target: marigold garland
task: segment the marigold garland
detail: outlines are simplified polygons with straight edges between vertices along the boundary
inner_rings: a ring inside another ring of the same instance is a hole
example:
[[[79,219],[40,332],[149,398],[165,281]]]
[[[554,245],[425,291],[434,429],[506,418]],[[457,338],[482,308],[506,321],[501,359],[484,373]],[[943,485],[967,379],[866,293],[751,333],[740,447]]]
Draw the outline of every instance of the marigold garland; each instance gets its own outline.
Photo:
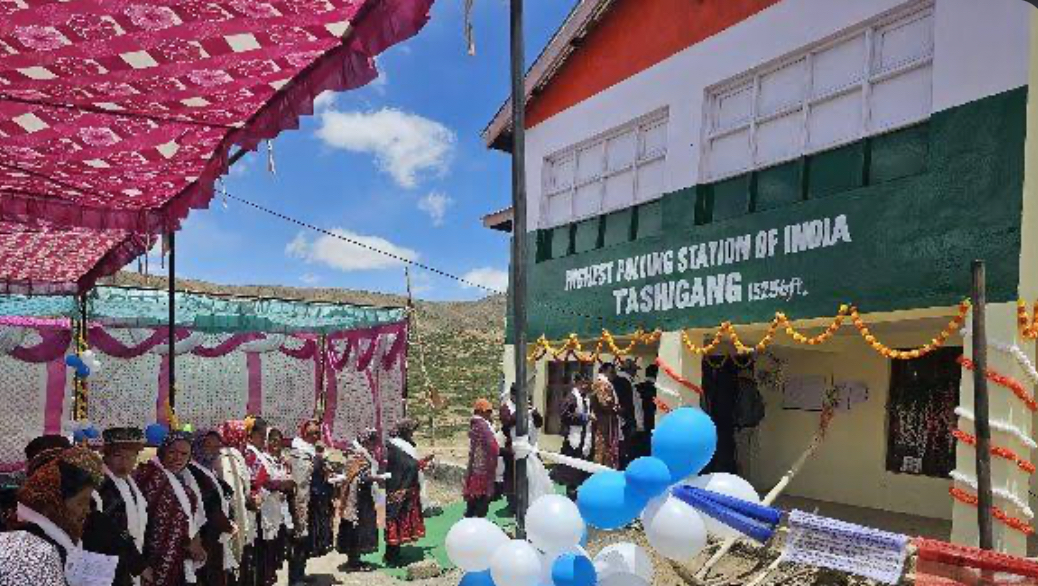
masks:
[[[995,506],[991,506],[991,515],[1004,524],[1026,535],[1030,535],[1034,533],[1034,529],[1025,521],[1010,516],[999,508]],[[949,492],[953,498],[965,504],[977,507],[979,500],[976,496],[956,487],[950,487]]]
[[[1030,316],[1028,314],[1026,302],[1022,300],[1018,300],[1018,321],[1021,335],[1027,339],[1034,340],[1038,340],[1038,301],[1034,302],[1033,310]]]
[[[662,414],[666,414],[671,412],[672,410],[661,398],[655,397],[653,401],[658,411]]]
[[[1001,374],[989,368],[986,372],[986,378],[990,381],[996,384],[1012,391],[1026,406],[1032,412],[1038,411],[1038,403],[1030,393],[1024,388],[1022,384],[1010,377]],[[976,367],[972,361],[964,356],[960,356],[957,360],[960,365],[967,370],[974,371]]]
[[[672,379],[686,388],[701,396],[705,395],[702,387],[686,379],[675,371],[659,357],[657,357],[654,363],[658,366]]]
[[[907,351],[895,350],[888,347],[879,342],[871,332],[868,326],[860,316],[857,308],[853,307],[851,311],[851,317],[854,324],[865,341],[875,350],[886,358],[896,360],[907,360],[916,359],[931,353],[942,347],[953,334],[961,329],[971,306],[970,301],[963,301],[959,306],[959,313],[949,323],[946,329],[928,343],[919,348]]]
[[[992,446],[990,449],[991,454],[1015,463],[1017,467],[1029,474],[1033,474],[1036,469],[1032,463],[1022,458],[1010,449],[999,446]],[[956,428],[952,433],[955,438],[961,442],[971,446],[976,447],[977,437]]]

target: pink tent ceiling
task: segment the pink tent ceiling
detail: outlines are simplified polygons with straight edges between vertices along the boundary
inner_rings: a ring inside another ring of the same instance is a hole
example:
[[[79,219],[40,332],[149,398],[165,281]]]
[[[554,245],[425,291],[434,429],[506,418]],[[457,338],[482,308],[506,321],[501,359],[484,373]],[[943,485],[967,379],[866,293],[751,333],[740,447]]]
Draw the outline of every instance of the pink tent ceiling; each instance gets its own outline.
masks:
[[[312,114],[314,98],[324,90],[342,91],[362,86],[375,78],[374,55],[418,32],[427,20],[432,0],[72,0],[0,0],[0,221],[35,225],[33,241],[41,250],[57,250],[66,245],[46,241],[51,238],[73,238],[92,252],[74,258],[75,268],[30,255],[12,255],[0,247],[0,288],[17,280],[15,274],[48,283],[93,272],[112,273],[143,250],[141,235],[177,229],[189,210],[208,206],[216,178],[226,172],[229,152],[234,145],[248,149],[288,128],[297,128],[299,116]],[[0,246],[8,246],[14,238],[31,238],[3,235]],[[9,266],[13,257],[34,267]],[[91,258],[107,266],[88,266]],[[61,228],[88,229],[62,233]]]

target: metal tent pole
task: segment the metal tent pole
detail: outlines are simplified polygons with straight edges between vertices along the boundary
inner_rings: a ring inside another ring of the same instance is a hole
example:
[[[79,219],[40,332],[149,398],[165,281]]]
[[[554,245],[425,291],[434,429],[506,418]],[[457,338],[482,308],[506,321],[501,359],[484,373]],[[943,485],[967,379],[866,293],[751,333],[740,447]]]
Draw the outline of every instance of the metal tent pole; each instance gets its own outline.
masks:
[[[175,231],[171,230],[167,235],[167,241],[169,256],[168,287],[168,336],[169,352],[168,361],[169,365],[168,382],[168,402],[171,417],[175,411],[175,390],[176,376],[175,361],[176,357],[175,350],[176,337],[175,326],[176,321],[175,298],[175,281],[176,277],[175,262]]]
[[[983,261],[977,260],[972,265],[973,283],[972,301],[973,309],[973,345],[975,430],[977,438],[976,453],[976,475],[978,483],[978,532],[980,549],[993,550],[993,534],[991,510],[992,504],[989,410],[987,376],[987,346],[985,305],[986,301],[985,265]]]
[[[528,393],[526,370],[526,236],[525,141],[525,107],[523,15],[523,0],[511,0],[510,7],[512,134],[512,194],[513,218],[511,272],[512,318],[515,377],[517,387],[515,437],[523,437],[529,434]],[[515,464],[517,537],[525,537],[525,515],[528,504],[527,466],[525,459],[516,459]]]

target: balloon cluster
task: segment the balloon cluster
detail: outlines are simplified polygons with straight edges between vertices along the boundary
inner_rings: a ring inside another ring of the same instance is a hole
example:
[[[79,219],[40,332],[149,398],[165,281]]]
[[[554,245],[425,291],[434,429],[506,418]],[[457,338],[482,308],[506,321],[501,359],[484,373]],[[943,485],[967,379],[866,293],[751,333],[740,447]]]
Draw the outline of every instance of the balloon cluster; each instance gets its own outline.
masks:
[[[99,373],[101,369],[101,364],[92,350],[87,350],[78,355],[70,355],[66,357],[65,364],[69,367],[74,369],[77,377],[82,378],[87,378],[93,373]]]
[[[90,422],[83,420],[74,422],[72,431],[73,443],[79,445],[100,439],[101,435],[100,431]]]
[[[652,435],[652,455],[634,460],[624,472],[606,471],[593,474],[578,490],[577,504],[559,495],[542,496],[530,507],[525,521],[529,540],[510,540],[499,527],[483,519],[465,519],[456,524],[448,535],[446,545],[451,562],[467,572],[460,586],[648,586],[652,581],[652,565],[648,554],[635,544],[623,543],[602,550],[592,561],[581,545],[586,542],[586,524],[604,530],[620,529],[640,518],[650,545],[665,558],[688,562],[704,549],[709,534],[721,539],[741,534],[719,518],[738,521],[741,517],[725,510],[725,505],[735,507],[760,503],[760,497],[747,481],[735,475],[720,473],[697,476],[712,459],[717,447],[717,429],[708,415],[698,408],[685,407],[676,410],[662,419]]]
[[[170,431],[168,427],[159,423],[153,423],[146,427],[145,434],[146,444],[150,447],[159,447],[165,440]]]

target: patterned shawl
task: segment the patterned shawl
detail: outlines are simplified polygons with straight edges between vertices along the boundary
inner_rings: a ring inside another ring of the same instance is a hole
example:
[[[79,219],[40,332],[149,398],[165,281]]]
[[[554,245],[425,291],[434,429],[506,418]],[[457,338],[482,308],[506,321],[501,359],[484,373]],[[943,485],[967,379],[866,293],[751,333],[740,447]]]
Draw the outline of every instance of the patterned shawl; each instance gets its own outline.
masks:
[[[146,555],[153,570],[155,586],[180,586],[184,576],[184,562],[187,556],[187,544],[189,540],[189,521],[178,500],[175,492],[164,471],[155,462],[148,462],[139,467],[135,475],[136,482],[148,505],[149,517],[145,543]],[[193,510],[199,506],[192,490],[185,490]]]
[[[52,522],[69,536],[75,543],[82,538],[84,517],[75,518],[66,507],[66,499],[90,486],[99,487],[104,479],[102,459],[97,454],[87,448],[75,447],[63,451],[55,457],[35,470],[18,493],[18,502],[38,513]]]
[[[469,438],[470,442],[470,451],[464,493],[464,499],[478,498],[492,495],[495,481],[498,457],[500,449],[493,430],[489,422],[479,416],[473,416],[470,422]]]

